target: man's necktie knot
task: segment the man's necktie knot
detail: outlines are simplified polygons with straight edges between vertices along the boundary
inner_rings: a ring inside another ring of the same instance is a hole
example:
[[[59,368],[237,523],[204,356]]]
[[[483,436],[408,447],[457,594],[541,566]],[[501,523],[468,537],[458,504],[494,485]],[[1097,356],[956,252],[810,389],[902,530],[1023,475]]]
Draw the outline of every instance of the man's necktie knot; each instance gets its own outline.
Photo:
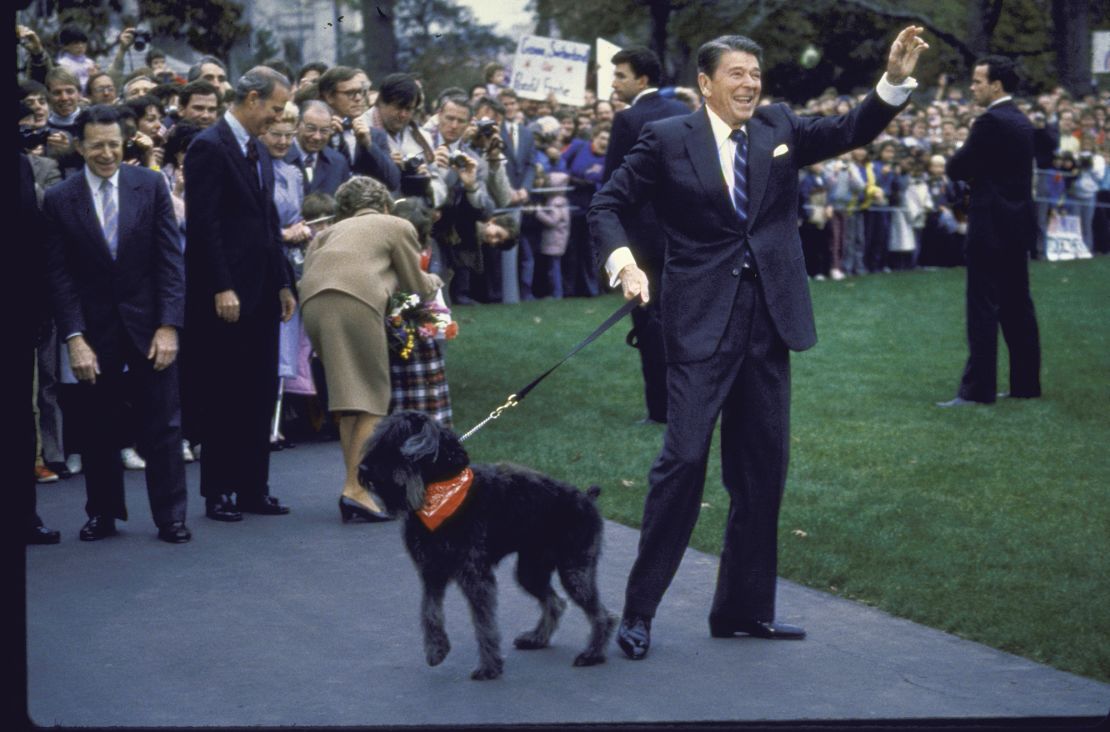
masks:
[[[741,128],[732,131],[730,135],[730,139],[739,144],[743,141],[744,144],[746,144],[746,135],[745,131]]]
[[[257,147],[257,141],[253,138],[248,141],[246,156],[249,161],[257,163],[260,159]]]

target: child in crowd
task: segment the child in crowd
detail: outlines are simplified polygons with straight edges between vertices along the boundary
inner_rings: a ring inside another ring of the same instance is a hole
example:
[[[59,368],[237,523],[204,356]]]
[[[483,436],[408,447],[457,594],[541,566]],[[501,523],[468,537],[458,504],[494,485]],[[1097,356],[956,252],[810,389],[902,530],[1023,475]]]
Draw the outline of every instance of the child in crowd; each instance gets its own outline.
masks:
[[[547,194],[543,206],[536,211],[535,216],[543,227],[540,245],[540,256],[537,263],[537,274],[545,276],[548,289],[548,296],[555,299],[561,299],[563,295],[561,260],[567,249],[570,231],[571,218],[568,199],[564,191],[553,191]],[[567,173],[559,170],[554,170],[545,178],[545,186],[551,188],[565,187],[569,179]]]

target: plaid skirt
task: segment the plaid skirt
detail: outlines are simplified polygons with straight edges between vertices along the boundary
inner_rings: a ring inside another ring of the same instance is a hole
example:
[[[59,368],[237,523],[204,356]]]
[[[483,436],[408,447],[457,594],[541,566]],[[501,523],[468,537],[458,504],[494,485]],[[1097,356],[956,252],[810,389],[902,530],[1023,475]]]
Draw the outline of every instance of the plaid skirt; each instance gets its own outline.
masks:
[[[452,411],[443,358],[437,340],[417,337],[412,352],[407,360],[400,357],[393,349],[389,349],[391,384],[391,394],[390,413],[402,410],[411,410],[427,413],[443,426],[452,428]]]

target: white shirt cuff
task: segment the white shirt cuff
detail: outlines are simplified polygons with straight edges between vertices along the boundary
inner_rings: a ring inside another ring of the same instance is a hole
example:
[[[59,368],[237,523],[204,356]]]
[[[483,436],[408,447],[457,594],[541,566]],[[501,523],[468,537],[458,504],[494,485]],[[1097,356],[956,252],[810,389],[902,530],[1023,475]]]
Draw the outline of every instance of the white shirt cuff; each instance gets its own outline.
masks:
[[[621,247],[613,251],[605,263],[605,268],[606,272],[609,277],[609,287],[616,287],[619,283],[618,275],[623,268],[629,264],[636,264],[630,249],[627,247]]]
[[[886,103],[892,106],[900,106],[907,101],[912,91],[918,86],[918,82],[912,77],[908,77],[900,84],[896,85],[889,82],[885,72],[876,87],[877,95]]]

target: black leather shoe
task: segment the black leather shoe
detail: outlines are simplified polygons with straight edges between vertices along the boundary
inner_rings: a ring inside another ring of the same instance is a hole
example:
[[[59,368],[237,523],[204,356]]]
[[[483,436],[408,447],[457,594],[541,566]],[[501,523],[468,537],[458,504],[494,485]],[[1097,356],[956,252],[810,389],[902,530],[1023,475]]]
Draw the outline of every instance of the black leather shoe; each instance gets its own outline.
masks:
[[[58,544],[60,541],[60,532],[56,530],[51,530],[42,525],[38,525],[28,529],[25,538],[26,545],[47,545]]]
[[[638,615],[630,614],[622,618],[617,633],[617,641],[619,646],[628,658],[634,660],[641,660],[646,656],[650,646],[650,634],[651,618],[646,618]]]
[[[376,512],[345,496],[341,496],[339,500],[339,508],[341,515],[341,519],[343,523],[357,519],[367,522],[386,522],[391,521],[393,517],[383,512]]]
[[[734,637],[738,632],[757,638],[783,640],[800,640],[805,638],[806,633],[803,628],[783,623],[777,623],[773,621],[748,621],[732,622],[720,620],[710,617],[709,623],[711,636],[715,638],[723,638]]]
[[[243,519],[242,513],[238,511],[228,496],[224,495],[216,499],[210,499],[206,500],[206,509],[205,514],[208,518],[219,521],[230,522],[237,522]]]
[[[64,480],[72,477],[72,474],[64,462],[47,462],[46,467],[57,475],[60,479]]]
[[[290,512],[289,507],[282,505],[276,497],[267,495],[245,500],[241,497],[236,501],[236,507],[240,512],[264,515],[284,515]]]
[[[173,522],[159,528],[158,533],[158,538],[163,541],[170,543],[185,543],[191,540],[191,533],[183,522]]]
[[[117,534],[114,519],[97,515],[90,518],[82,528],[79,533],[79,539],[83,541],[96,541]]]

